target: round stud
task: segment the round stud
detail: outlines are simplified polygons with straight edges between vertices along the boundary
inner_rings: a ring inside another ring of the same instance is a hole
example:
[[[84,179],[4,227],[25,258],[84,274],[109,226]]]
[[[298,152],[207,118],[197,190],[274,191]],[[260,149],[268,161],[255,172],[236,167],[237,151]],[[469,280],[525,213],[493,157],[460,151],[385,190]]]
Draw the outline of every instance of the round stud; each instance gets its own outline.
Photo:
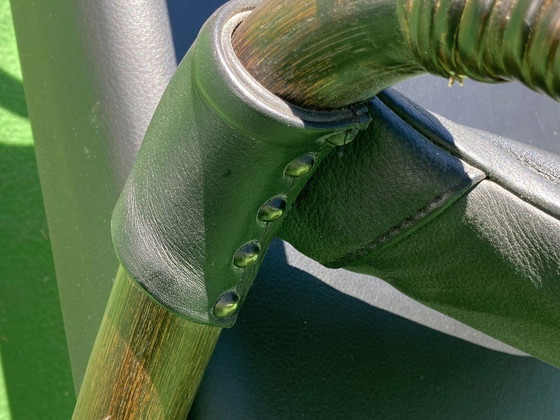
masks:
[[[274,197],[261,206],[259,210],[258,215],[259,220],[266,222],[271,222],[276,220],[280,218],[283,214],[286,208],[286,202],[284,198],[280,197]]]
[[[254,242],[249,242],[240,247],[237,251],[234,256],[234,265],[240,268],[245,268],[254,264],[257,260],[260,252],[260,248],[258,244]]]
[[[315,158],[313,154],[307,154],[296,159],[289,164],[288,165],[285,170],[285,175],[293,177],[299,177],[303,176],[309,172],[312,168],[315,163]]]
[[[221,319],[229,317],[234,314],[237,310],[239,306],[239,296],[234,292],[230,291],[223,294],[214,305],[213,312],[214,316]]]
[[[356,136],[359,130],[357,129],[352,129],[342,132],[335,133],[325,138],[325,141],[330,144],[336,146],[342,146],[351,142]]]

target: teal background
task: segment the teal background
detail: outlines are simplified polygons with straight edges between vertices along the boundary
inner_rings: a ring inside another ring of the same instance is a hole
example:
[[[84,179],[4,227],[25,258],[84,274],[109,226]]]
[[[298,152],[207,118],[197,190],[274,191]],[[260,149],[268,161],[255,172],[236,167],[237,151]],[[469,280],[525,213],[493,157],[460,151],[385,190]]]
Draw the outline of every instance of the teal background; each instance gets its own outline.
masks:
[[[54,270],[49,238],[24,94],[10,9],[9,0],[0,0],[0,357],[0,420],[47,419],[66,419],[71,417],[75,398]]]

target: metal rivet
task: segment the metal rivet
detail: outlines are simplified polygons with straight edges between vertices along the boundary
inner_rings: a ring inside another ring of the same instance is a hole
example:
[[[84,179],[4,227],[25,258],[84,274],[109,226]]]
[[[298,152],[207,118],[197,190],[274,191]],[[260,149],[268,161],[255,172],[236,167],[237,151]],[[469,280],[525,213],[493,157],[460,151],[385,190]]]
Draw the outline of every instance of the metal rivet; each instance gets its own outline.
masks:
[[[259,255],[260,249],[259,245],[254,242],[249,242],[238,249],[234,256],[234,265],[240,268],[244,268],[249,266],[253,264],[257,261]]]
[[[215,304],[213,309],[213,313],[216,318],[226,318],[234,314],[237,310],[239,306],[239,299],[238,295],[234,292],[230,291],[223,294],[218,300]]]
[[[280,218],[283,214],[285,210],[286,206],[286,202],[284,198],[280,197],[274,197],[260,207],[258,214],[258,217],[261,221],[270,222],[274,221]]]
[[[357,129],[352,129],[342,132],[335,133],[325,138],[325,141],[330,144],[336,146],[342,146],[351,142],[356,136],[359,130]]]
[[[313,154],[307,154],[296,159],[289,164],[288,165],[285,170],[285,175],[293,177],[300,177],[306,174],[310,171],[313,166],[315,162],[315,158]]]

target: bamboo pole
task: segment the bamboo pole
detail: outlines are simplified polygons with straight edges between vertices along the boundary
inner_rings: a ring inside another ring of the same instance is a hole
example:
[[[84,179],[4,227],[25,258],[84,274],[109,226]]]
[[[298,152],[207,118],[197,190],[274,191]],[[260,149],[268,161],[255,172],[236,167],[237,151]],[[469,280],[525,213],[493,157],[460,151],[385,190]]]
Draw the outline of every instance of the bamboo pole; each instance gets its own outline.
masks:
[[[220,333],[220,328],[196,324],[178,317],[156,303],[132,281],[123,269],[119,268],[103,320],[93,349],[73,416],[74,420],[172,419],[185,419]]]
[[[233,42],[236,53],[247,70],[270,91],[292,103],[309,108],[338,108],[370,98],[381,90],[405,78],[428,72],[460,80],[464,75],[487,82],[516,77],[531,88],[543,91],[556,98],[560,95],[560,54],[556,54],[560,41],[556,23],[560,14],[560,3],[541,0],[538,7],[527,6],[530,2],[495,2],[452,0],[443,3],[431,0],[270,0],[261,4],[235,31]],[[74,420],[145,419],[185,419],[220,332],[219,328],[195,324],[179,318],[154,302],[120,268],[87,370],[74,415]],[[527,37],[526,24],[530,20],[533,37]],[[515,55],[526,43],[525,56]]]
[[[418,63],[403,34],[396,11],[397,4],[395,0],[270,0],[262,3],[241,23],[234,33],[233,45],[237,55],[244,67],[267,89],[291,103],[310,109],[329,109],[342,107],[371,98],[383,87],[390,86],[405,78],[425,73],[423,67]]]
[[[498,82],[516,79],[532,89],[547,94],[558,101],[560,94],[560,2],[544,0],[523,1],[445,0],[269,0],[260,4],[236,29],[233,39],[234,48],[242,64],[266,88],[291,103],[308,108],[321,109],[338,108],[366,100],[401,80],[425,73],[430,73],[461,82],[465,77],[484,82]]]

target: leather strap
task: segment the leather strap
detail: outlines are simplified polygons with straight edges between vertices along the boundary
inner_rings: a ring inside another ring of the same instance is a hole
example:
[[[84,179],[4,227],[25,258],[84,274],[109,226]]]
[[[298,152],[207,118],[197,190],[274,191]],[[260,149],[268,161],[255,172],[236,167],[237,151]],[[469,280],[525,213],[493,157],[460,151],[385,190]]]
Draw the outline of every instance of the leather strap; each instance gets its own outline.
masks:
[[[560,158],[542,151],[432,116],[398,94],[386,92],[374,101],[371,109],[373,122],[356,140],[325,160],[292,208],[282,228],[281,235],[303,253],[327,266],[347,269],[380,277],[408,295],[429,306],[545,361],[560,366],[557,349],[560,344],[560,311],[557,304],[560,297],[560,177]]]

